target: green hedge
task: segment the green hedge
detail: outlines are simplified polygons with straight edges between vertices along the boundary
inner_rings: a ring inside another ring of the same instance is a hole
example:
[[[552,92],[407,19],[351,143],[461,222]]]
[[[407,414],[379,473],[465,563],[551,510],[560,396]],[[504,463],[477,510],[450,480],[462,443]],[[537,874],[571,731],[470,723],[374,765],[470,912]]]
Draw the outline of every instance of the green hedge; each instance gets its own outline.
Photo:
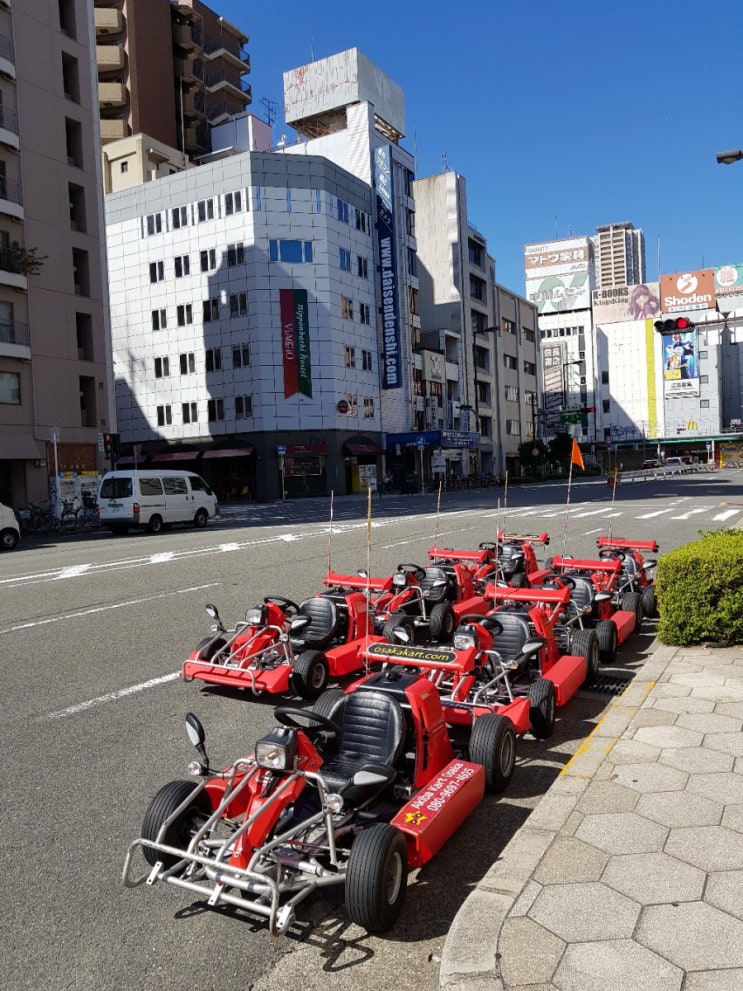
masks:
[[[657,563],[656,589],[660,618],[657,637],[664,643],[684,646],[708,641],[726,644],[743,644],[743,529],[700,533],[701,539],[662,556]]]

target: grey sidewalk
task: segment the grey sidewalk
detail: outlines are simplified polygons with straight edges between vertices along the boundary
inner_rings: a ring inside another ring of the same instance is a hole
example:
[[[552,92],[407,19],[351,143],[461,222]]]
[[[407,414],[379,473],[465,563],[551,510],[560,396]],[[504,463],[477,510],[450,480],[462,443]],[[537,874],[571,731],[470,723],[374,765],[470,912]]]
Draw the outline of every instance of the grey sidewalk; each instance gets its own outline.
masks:
[[[743,649],[678,648],[659,646],[605,715],[457,914],[446,940],[440,968],[440,987],[449,991],[737,991],[743,990]]]

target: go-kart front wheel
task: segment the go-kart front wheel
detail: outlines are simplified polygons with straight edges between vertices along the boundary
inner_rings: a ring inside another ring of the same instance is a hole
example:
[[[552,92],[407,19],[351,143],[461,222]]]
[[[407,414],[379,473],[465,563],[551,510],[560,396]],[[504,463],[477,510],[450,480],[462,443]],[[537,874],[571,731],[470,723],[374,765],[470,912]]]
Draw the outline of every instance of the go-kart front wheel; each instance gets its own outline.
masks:
[[[322,694],[326,687],[329,674],[327,660],[321,652],[313,650],[308,650],[303,652],[294,660],[291,677],[291,686],[295,694],[306,700],[315,700]]]
[[[596,625],[595,630],[599,648],[599,655],[601,664],[613,664],[616,658],[618,647],[618,634],[616,624],[610,620],[601,620]]]
[[[485,770],[487,790],[496,793],[503,791],[508,784],[513,774],[515,764],[516,738],[513,723],[505,716],[497,714],[485,714],[474,720],[469,745],[469,757],[472,762],[482,765]]]
[[[529,688],[530,720],[532,734],[538,739],[548,739],[554,732],[556,707],[555,687],[553,682],[545,678],[541,678],[531,684]]]
[[[391,928],[400,916],[406,892],[408,870],[406,841],[399,831],[387,823],[377,823],[361,831],[353,842],[348,862],[346,878],[346,902],[352,921],[369,932],[382,932]]]
[[[646,585],[641,594],[642,606],[644,615],[650,618],[657,618],[658,614],[657,605],[656,593],[654,584]]]
[[[600,668],[600,660],[599,643],[595,631],[591,629],[580,629],[575,634],[570,649],[572,655],[585,657],[586,661],[586,676],[583,684],[587,686],[598,676]]]
[[[195,785],[192,781],[176,780],[164,785],[153,798],[146,812],[142,828],[142,838],[155,841],[161,828],[165,822],[194,790]],[[166,830],[161,843],[178,848],[185,848],[199,825],[213,812],[206,792],[202,791],[187,805]],[[165,854],[148,847],[143,847],[144,857],[152,867],[160,860],[166,870],[178,863],[178,858],[172,855]]]
[[[429,632],[432,639],[441,643],[450,643],[457,625],[454,613],[449,603],[439,603],[432,608],[429,618]]]

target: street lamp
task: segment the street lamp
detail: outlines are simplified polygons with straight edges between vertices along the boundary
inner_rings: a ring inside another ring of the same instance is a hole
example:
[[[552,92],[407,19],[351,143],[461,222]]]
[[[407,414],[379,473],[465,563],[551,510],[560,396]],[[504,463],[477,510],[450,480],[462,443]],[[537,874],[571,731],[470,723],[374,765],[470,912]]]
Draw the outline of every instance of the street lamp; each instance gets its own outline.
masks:
[[[718,164],[724,164],[728,165],[743,159],[743,149],[731,150],[720,152],[716,154],[716,160]]]

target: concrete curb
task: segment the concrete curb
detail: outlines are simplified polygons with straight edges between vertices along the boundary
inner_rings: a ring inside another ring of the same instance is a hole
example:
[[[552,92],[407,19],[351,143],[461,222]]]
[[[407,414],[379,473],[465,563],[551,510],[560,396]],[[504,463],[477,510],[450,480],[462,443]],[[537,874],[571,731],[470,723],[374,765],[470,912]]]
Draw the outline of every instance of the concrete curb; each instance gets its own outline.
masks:
[[[614,745],[630,725],[655,683],[659,681],[681,648],[659,645],[621,695],[613,700],[603,717],[564,768],[527,820],[461,907],[450,928],[443,947],[439,976],[439,987],[445,991],[504,991],[505,987],[500,976],[498,945],[503,924],[518,902],[525,908],[537,892],[530,893],[530,880],[540,861],[569,819],[590,783],[601,778],[601,767]]]

